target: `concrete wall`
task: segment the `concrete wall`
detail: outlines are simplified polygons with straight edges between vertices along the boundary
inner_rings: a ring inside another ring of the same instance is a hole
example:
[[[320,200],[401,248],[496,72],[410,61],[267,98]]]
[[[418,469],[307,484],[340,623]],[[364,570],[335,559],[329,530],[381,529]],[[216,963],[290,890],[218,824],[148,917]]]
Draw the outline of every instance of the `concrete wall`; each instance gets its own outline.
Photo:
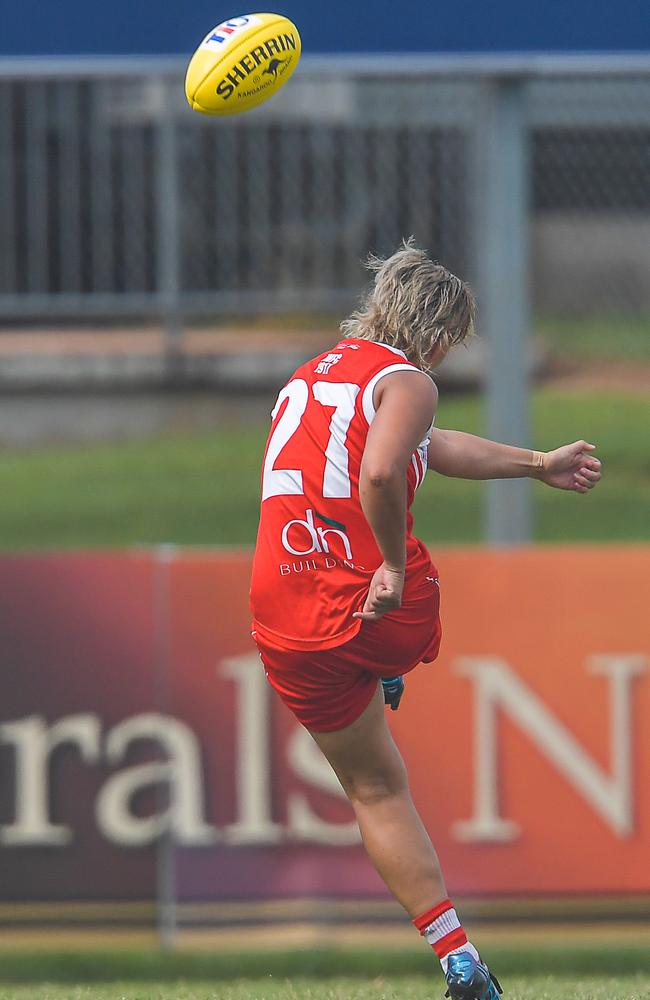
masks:
[[[536,216],[532,224],[532,245],[534,285],[534,304],[537,311],[545,315],[568,316],[583,316],[602,314],[603,288],[620,288],[620,292],[612,300],[617,302],[617,311],[637,314],[650,312],[650,217],[629,212],[545,212]]]

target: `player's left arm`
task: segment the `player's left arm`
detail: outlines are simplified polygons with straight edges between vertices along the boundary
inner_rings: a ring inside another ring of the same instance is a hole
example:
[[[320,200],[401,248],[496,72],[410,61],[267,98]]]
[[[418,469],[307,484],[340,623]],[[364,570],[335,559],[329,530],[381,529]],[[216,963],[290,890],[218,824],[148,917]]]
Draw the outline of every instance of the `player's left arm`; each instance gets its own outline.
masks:
[[[498,443],[493,441],[459,431],[433,429],[428,450],[428,468],[449,477],[480,480],[528,477],[538,479],[550,486],[579,493],[585,493],[596,485],[601,477],[601,463],[592,453],[596,446],[580,440],[548,452],[539,452]]]

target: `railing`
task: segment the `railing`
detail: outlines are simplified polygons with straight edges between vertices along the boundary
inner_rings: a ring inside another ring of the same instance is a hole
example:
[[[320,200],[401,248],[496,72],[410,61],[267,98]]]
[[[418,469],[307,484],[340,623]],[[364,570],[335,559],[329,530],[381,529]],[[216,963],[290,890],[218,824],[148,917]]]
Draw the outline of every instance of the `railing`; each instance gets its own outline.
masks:
[[[183,101],[182,65],[175,60],[8,60],[0,64],[0,315],[4,318],[59,316],[151,315],[169,309],[172,298],[187,315],[298,309],[335,309],[351,300],[363,278],[359,260],[371,249],[385,252],[411,231],[438,256],[476,280],[486,239],[479,222],[486,207],[480,132],[496,85],[520,94],[519,126],[528,141],[526,181],[534,254],[531,274],[536,311],[577,316],[603,311],[650,312],[648,271],[650,59],[646,57],[530,57],[306,59],[292,85],[266,106],[239,119],[213,120],[191,113]],[[589,234],[587,257],[576,261],[573,249]],[[491,205],[493,217],[506,219],[507,204]]]
[[[162,317],[172,354],[186,317],[302,311],[338,312],[350,305],[365,277],[360,262],[370,250],[388,252],[408,233],[479,287],[483,332],[491,342],[487,432],[496,437],[527,440],[524,338],[531,311],[556,318],[650,315],[650,56],[636,56],[388,57],[305,58],[291,85],[265,106],[236,119],[214,120],[192,113],[183,101],[182,64],[175,60],[6,60],[0,67],[0,319],[6,321],[52,318]],[[488,538],[524,540],[530,531],[525,484],[494,484],[488,509]]]

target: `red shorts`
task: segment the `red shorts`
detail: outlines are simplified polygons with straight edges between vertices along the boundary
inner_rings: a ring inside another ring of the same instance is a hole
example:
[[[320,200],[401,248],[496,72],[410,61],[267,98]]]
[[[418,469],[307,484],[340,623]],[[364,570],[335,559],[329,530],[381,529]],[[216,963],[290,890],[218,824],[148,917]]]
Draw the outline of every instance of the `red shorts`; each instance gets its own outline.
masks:
[[[433,582],[427,594],[374,622],[362,622],[360,630],[353,638],[342,645],[328,650],[312,651],[289,650],[270,645],[254,634],[268,680],[298,720],[307,728],[317,732],[327,732],[342,729],[356,720],[370,703],[380,678],[406,674],[421,662],[431,662],[437,657],[441,639],[438,584]]]

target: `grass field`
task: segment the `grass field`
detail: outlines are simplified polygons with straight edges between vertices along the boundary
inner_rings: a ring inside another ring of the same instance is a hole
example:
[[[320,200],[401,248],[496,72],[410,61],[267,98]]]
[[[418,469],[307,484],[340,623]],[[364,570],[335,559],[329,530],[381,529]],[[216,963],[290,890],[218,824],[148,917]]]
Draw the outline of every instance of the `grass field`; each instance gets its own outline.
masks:
[[[381,978],[365,982],[343,978],[325,981],[313,979],[253,979],[217,984],[213,982],[177,983],[153,982],[145,984],[120,981],[108,984],[58,986],[46,984],[0,988],[0,1000],[432,1000],[444,997],[441,982],[423,977],[410,977],[398,980]],[[650,977],[641,975],[623,977],[583,978],[572,976],[550,976],[516,977],[509,982],[504,1000],[625,1000],[647,1000],[650,996]]]
[[[295,953],[241,954],[235,956],[190,954],[162,955],[158,952],[50,954],[2,954],[0,977],[0,1000],[432,1000],[443,997],[443,981],[433,957],[423,951],[421,956],[328,950]],[[650,957],[645,949],[565,949],[554,952],[542,946],[537,952],[499,950],[492,962],[502,978],[507,1000],[650,1000]]]
[[[564,320],[548,318],[537,318],[534,327],[534,332],[556,358],[566,358],[580,362],[620,360],[650,362],[650,324],[647,319],[635,318],[626,319],[617,316],[610,318],[593,318],[585,320]]]
[[[250,545],[254,543],[257,519],[260,462],[268,424],[261,421],[226,423],[212,431],[109,444],[61,447],[6,453],[0,466],[0,548],[18,550],[32,548],[122,546],[167,542],[208,545]],[[597,444],[604,464],[604,480],[595,492],[583,497],[533,485],[537,518],[536,539],[543,541],[627,541],[650,540],[650,459],[649,454],[650,398],[620,391],[564,391],[545,389],[534,394],[534,446],[546,449],[583,436]],[[430,475],[419,493],[415,509],[418,535],[434,544],[480,541],[482,485]],[[477,397],[442,397],[438,425],[481,433],[481,403]]]

